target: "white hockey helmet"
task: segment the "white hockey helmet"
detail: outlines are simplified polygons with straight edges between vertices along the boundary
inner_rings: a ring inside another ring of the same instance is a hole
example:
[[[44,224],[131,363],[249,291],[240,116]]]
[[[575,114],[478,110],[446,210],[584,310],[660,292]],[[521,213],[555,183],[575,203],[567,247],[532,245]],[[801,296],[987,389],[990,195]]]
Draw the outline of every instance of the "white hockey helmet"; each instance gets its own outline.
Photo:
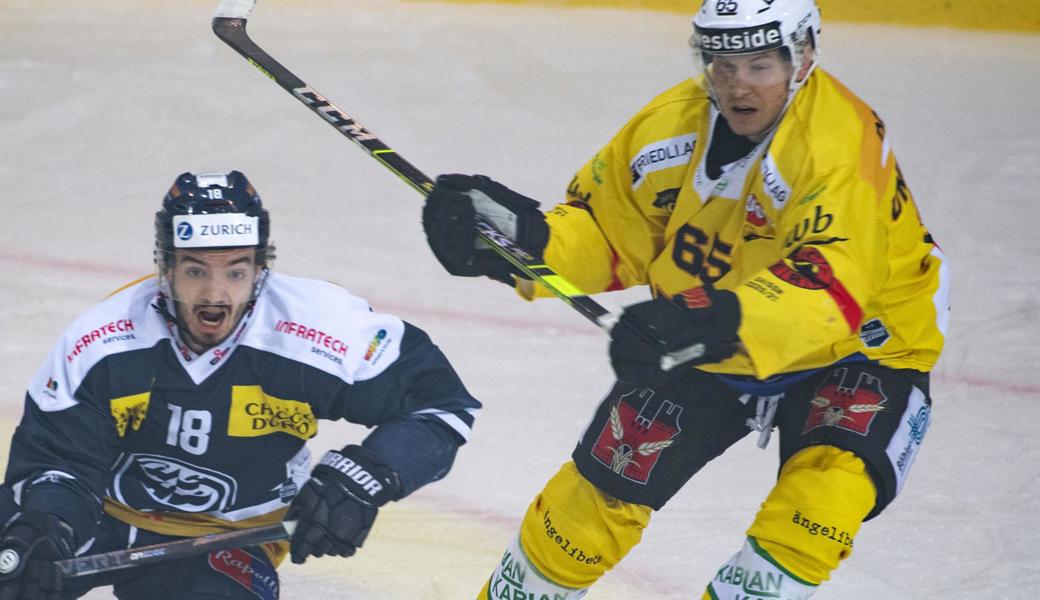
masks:
[[[792,76],[788,87],[791,97],[808,78],[818,61],[821,23],[820,12],[814,0],[705,0],[693,21],[694,33],[690,42],[707,68],[715,55],[735,55],[750,54],[772,49],[781,49],[792,62]]]

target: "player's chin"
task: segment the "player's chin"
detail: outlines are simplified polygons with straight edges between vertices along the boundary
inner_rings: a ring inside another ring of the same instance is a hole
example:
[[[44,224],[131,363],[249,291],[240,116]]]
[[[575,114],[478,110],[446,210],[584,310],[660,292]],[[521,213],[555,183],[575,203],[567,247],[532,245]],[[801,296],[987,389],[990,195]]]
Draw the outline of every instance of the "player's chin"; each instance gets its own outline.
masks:
[[[751,108],[739,108],[741,109],[730,108],[726,113],[727,120],[732,131],[738,135],[753,135],[759,133],[763,127],[761,123],[762,119],[760,110]]]

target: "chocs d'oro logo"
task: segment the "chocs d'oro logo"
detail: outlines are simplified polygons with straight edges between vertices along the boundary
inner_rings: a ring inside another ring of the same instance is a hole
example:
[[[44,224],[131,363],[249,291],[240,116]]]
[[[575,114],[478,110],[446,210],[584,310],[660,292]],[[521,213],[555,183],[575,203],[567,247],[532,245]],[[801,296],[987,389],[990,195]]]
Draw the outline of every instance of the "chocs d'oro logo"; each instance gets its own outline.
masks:
[[[299,401],[276,398],[265,393],[260,386],[233,386],[228,426],[228,435],[234,437],[256,437],[281,432],[306,440],[317,434],[317,421],[308,403]]]

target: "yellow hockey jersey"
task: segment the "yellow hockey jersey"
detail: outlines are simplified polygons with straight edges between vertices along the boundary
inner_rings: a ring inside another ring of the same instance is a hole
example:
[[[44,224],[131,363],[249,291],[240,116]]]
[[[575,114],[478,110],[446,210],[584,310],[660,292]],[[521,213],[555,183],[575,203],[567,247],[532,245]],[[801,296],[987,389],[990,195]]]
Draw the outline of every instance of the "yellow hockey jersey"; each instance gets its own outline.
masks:
[[[655,295],[670,296],[706,283],[735,292],[742,308],[741,352],[724,362],[697,367],[707,371],[765,379],[779,374],[823,367],[843,359],[864,358],[890,367],[930,371],[942,349],[948,314],[948,268],[942,253],[926,230],[886,137],[885,126],[872,109],[826,72],[818,68],[796,95],[773,133],[746,156],[718,170],[708,168],[706,159],[718,116],[702,77],[687,80],[662,94],[640,111],[577,174],[567,189],[567,200],[546,214],[552,236],[545,251],[545,263],[589,295],[648,283]],[[527,295],[548,295],[548,291],[536,285]]]

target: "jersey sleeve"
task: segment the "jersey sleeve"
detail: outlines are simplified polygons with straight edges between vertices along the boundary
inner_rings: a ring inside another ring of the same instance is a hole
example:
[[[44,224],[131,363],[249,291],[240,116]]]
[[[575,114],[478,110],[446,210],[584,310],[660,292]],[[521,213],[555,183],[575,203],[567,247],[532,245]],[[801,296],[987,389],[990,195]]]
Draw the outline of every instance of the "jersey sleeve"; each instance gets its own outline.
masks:
[[[114,456],[115,432],[111,416],[99,408],[96,399],[103,396],[103,391],[95,389],[105,365],[99,362],[83,374],[70,357],[76,346],[69,348],[64,338],[55,347],[36,374],[27,391],[23,416],[12,439],[4,485],[12,487],[19,505],[56,515],[71,526],[80,546],[92,537],[108,478],[108,470]]]
[[[633,191],[631,174],[625,163],[626,141],[631,134],[624,130],[578,171],[568,188],[567,201],[554,207],[546,216],[550,231],[550,239],[544,254],[547,263],[587,294],[618,290],[646,283],[647,268],[662,244],[665,218],[653,218],[639,207],[653,204],[639,201]]]
[[[403,486],[400,498],[426,484],[441,478],[449,471],[458,447],[467,442],[477,412],[481,405],[467,390],[447,359],[424,331],[408,323],[404,323],[403,335],[393,361],[374,376],[358,381],[346,388],[336,403],[336,416],[375,428],[362,444],[375,452],[400,476]]]
[[[664,247],[665,229],[697,142],[690,115],[697,103],[689,101],[696,95],[696,87],[687,82],[664,93],[639,112],[594,156],[578,171],[568,187],[566,201],[546,214],[551,236],[544,255],[547,264],[587,294],[618,290],[648,283],[648,268]],[[539,286],[533,286],[532,296],[552,295]]]
[[[792,198],[808,198],[783,210],[777,229],[778,238],[784,240],[782,252],[773,263],[744,280],[735,290],[741,304],[742,316],[739,334],[757,377],[762,379],[784,371],[800,359],[849,337],[858,331],[866,308],[887,277],[888,236],[879,214],[879,190],[860,176],[858,168],[849,166],[836,168],[816,178]]]

